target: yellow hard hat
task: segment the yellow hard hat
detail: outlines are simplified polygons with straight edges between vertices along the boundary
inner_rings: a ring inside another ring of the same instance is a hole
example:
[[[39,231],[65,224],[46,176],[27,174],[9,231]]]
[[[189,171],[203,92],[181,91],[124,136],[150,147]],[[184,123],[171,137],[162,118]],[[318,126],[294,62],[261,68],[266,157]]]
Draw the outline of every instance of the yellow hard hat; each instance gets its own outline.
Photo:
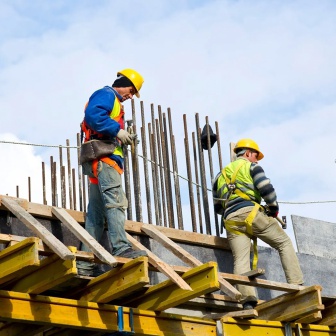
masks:
[[[119,71],[117,74],[117,76],[122,75],[128,78],[132,83],[137,91],[135,94],[138,99],[140,96],[139,92],[141,88],[144,81],[143,77],[136,71],[132,69],[126,69]]]
[[[237,153],[239,149],[244,148],[252,149],[258,152],[259,153],[257,159],[260,160],[264,157],[264,156],[260,150],[258,144],[254,141],[252,139],[244,138],[245,139],[240,139],[236,144],[234,150],[235,153]]]

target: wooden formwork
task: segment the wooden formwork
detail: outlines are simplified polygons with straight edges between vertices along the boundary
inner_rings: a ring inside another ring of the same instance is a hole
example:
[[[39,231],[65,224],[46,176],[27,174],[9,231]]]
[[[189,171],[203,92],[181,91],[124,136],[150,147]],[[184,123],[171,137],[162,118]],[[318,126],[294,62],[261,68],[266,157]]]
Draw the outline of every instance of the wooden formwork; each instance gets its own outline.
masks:
[[[149,257],[142,257],[132,260],[111,256],[100,244],[89,237],[78,220],[81,214],[55,207],[43,206],[38,210],[36,206],[21,200],[0,196],[1,208],[11,212],[34,232],[37,237],[25,237],[0,234],[0,242],[4,247],[0,253],[0,335],[102,335],[108,332],[141,335],[217,335],[216,321],[220,321],[225,336],[236,335],[244,331],[244,335],[267,335],[271,327],[275,335],[291,335],[298,330],[304,335],[319,335],[328,331],[334,334],[333,327],[336,323],[335,304],[332,299],[325,310],[321,296],[321,286],[306,287],[258,279],[263,270],[258,270],[250,274],[238,275],[220,272],[215,262],[202,263],[178,245],[172,240],[173,234],[165,234],[165,230],[154,226],[139,223],[137,229],[161,244],[185,262],[188,266],[169,265],[159,258],[130,236],[134,248],[147,250]],[[79,251],[73,247],[66,246],[47,230],[42,229],[36,216],[37,211],[45,217],[55,217],[68,227],[82,241],[91,247],[93,253]],[[255,310],[243,311],[239,300],[240,294],[234,287],[236,283],[279,290],[286,292],[275,299],[259,303]],[[76,264],[78,259],[110,265],[111,269],[98,277],[86,277],[78,275]],[[149,271],[161,272],[169,279],[155,284],[150,284]],[[191,313],[193,308],[207,308],[210,313],[197,317],[188,315],[188,308]],[[165,310],[183,307],[183,314],[169,313]],[[221,290],[226,294],[217,294]]]

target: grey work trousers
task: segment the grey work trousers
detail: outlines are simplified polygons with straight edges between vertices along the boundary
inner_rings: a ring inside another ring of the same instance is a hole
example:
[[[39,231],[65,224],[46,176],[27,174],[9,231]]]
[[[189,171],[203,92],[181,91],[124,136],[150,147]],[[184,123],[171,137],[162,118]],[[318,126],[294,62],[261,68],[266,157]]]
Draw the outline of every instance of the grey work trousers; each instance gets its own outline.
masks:
[[[303,276],[295,250],[289,237],[281,227],[276,219],[268,216],[262,211],[258,211],[252,223],[252,229],[253,235],[265,242],[278,251],[286,278],[289,284],[303,284]],[[251,240],[246,234],[235,234],[226,230],[229,244],[233,254],[234,266],[233,274],[241,274],[251,270],[250,256]],[[255,288],[251,286],[237,285],[237,289],[242,293],[242,302],[258,300]],[[226,219],[239,222],[243,222],[252,210],[253,206],[243,208],[229,215]],[[232,226],[232,229],[245,233],[246,231],[246,226],[238,226]]]

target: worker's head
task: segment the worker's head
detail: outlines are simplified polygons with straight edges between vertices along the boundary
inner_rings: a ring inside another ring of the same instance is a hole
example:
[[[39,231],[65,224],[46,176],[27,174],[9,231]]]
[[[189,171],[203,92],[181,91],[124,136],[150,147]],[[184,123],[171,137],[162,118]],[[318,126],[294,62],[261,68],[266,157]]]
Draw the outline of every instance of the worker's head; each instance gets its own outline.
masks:
[[[243,138],[245,139],[240,139],[236,144],[234,150],[235,154],[236,153],[237,157],[241,157],[242,156],[246,158],[251,162],[257,162],[257,161],[262,159],[264,156],[260,150],[258,144],[254,141],[251,139]]]
[[[139,92],[141,88],[144,81],[143,77],[139,74],[139,73],[132,69],[125,69],[123,70],[118,72],[117,74],[117,78],[112,85],[112,86],[122,97],[122,101],[124,101],[128,99],[132,99],[134,94],[138,99],[140,96]]]

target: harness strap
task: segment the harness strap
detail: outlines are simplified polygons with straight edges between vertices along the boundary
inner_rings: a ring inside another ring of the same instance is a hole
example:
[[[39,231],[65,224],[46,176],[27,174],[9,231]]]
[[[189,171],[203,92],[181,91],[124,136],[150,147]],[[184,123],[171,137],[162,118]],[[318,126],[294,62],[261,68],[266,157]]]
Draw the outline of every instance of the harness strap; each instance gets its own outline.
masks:
[[[255,203],[254,207],[247,217],[246,218],[244,222],[240,222],[231,220],[224,220],[224,223],[226,230],[234,234],[239,235],[245,234],[247,236],[252,240],[253,240],[253,254],[252,269],[256,269],[257,268],[258,258],[257,239],[258,238],[253,236],[252,224],[254,219],[256,216],[258,211],[261,206],[257,203]],[[246,232],[241,232],[232,228],[232,226],[246,226]]]
[[[98,184],[98,178],[97,180],[98,173],[97,175],[98,162],[100,161],[104,162],[109,165],[117,171],[120,175],[123,173],[123,169],[120,168],[116,161],[113,160],[107,157],[104,157],[99,159],[93,160],[92,165],[92,171],[94,176],[95,176],[94,178],[92,177],[89,178],[91,183],[96,184]]]

